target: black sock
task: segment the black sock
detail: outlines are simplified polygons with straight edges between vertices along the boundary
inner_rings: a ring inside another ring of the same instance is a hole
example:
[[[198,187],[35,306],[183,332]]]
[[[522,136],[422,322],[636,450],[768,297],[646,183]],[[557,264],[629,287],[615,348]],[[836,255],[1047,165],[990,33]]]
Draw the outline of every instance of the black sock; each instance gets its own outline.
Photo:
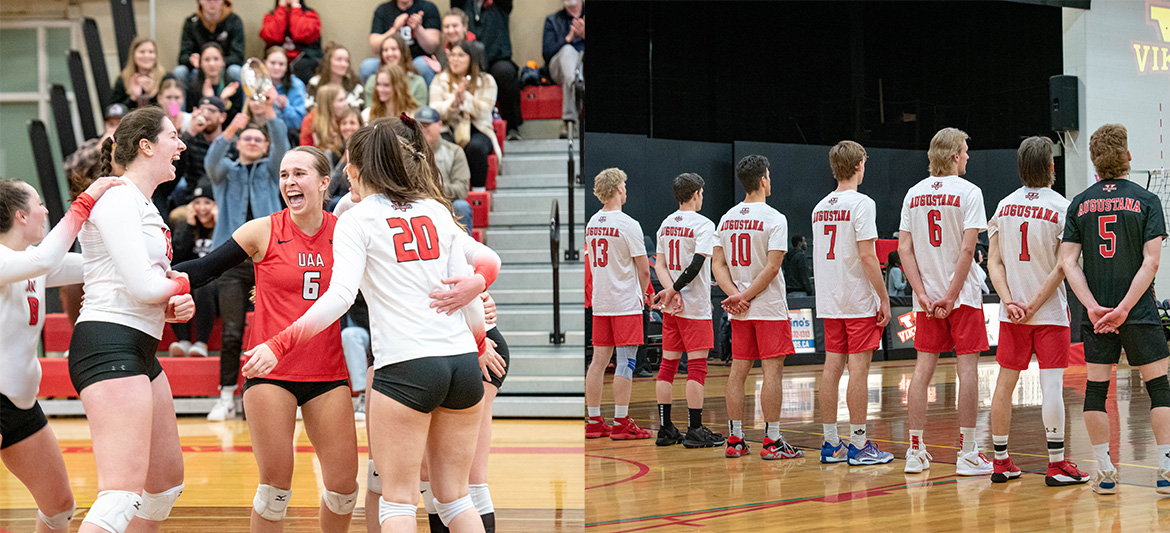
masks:
[[[484,525],[485,533],[495,533],[495,517],[494,512],[490,513],[482,514],[480,516],[482,521]]]
[[[697,428],[702,426],[702,407],[697,409],[688,409],[689,415],[689,428]]]
[[[660,420],[660,426],[663,427],[673,426],[671,419],[671,412],[672,404],[668,403],[660,403],[658,404]]]
[[[428,514],[428,520],[430,528],[430,533],[449,533],[449,530],[446,525],[443,524],[438,514]]]

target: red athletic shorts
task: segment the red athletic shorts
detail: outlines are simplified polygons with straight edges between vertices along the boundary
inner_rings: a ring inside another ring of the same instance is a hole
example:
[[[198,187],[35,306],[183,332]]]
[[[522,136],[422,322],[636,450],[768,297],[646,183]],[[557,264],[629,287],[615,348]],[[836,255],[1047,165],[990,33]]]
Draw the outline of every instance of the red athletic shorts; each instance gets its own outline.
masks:
[[[691,353],[697,351],[713,349],[713,329],[711,320],[687,319],[664,313],[662,334],[663,336],[662,347],[664,351]]]
[[[789,355],[795,353],[792,337],[791,326],[789,320],[731,320],[732,330],[732,351],[733,359],[740,360],[760,360]]]
[[[880,344],[883,328],[876,326],[876,316],[869,317],[842,319],[827,318],[823,320],[826,351],[830,353],[847,354],[856,354],[876,349]]]
[[[929,317],[923,312],[916,312],[915,317],[915,334],[914,347],[918,352],[945,353],[954,350],[956,354],[978,353],[989,349],[985,322],[982,309],[963,305],[955,307],[945,320]]]
[[[1037,357],[1040,368],[1068,368],[1068,352],[1070,345],[1070,330],[1069,326],[1049,325],[1029,325],[1000,321],[999,342],[997,349],[996,360],[1003,368],[1022,371],[1028,368],[1033,352]]]
[[[603,316],[593,315],[593,346],[637,346],[643,344],[643,318],[640,313],[633,315],[611,316]]]

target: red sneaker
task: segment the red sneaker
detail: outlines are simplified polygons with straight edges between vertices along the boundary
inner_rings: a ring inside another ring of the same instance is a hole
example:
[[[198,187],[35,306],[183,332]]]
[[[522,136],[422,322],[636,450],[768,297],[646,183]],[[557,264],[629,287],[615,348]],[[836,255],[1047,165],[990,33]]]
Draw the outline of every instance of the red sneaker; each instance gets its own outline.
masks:
[[[1015,479],[1019,478],[1022,472],[1014,463],[1010,457],[1002,460],[997,459],[993,461],[993,472],[990,480],[994,483],[1004,483],[1011,479]]]
[[[736,436],[729,436],[726,442],[725,456],[729,458],[736,458],[750,454],[750,449],[746,441]]]
[[[792,446],[783,440],[774,441],[766,437],[763,440],[763,444],[761,452],[761,457],[766,460],[788,459],[799,458],[805,456],[803,451]]]
[[[612,427],[610,433],[610,438],[616,440],[647,439],[651,437],[651,431],[640,428],[630,417],[625,418],[615,419],[615,423]]]
[[[1087,483],[1091,477],[1086,473],[1079,471],[1076,464],[1066,460],[1049,464],[1045,481],[1048,486],[1064,486]]]
[[[598,438],[610,436],[611,431],[609,426],[603,417],[591,417],[586,427],[585,436],[587,438]]]

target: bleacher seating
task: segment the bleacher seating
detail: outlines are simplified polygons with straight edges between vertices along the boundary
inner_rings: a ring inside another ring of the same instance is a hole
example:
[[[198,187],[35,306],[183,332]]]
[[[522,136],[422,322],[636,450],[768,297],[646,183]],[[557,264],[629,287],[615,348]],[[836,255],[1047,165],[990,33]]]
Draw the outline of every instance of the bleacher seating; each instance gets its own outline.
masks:
[[[491,209],[491,201],[492,193],[489,191],[473,191],[468,194],[466,199],[471,206],[473,214],[473,227],[482,228],[489,225],[489,213]]]
[[[557,119],[562,118],[562,88],[557,85],[546,85],[544,86],[529,86],[521,89],[521,113],[524,120]]]

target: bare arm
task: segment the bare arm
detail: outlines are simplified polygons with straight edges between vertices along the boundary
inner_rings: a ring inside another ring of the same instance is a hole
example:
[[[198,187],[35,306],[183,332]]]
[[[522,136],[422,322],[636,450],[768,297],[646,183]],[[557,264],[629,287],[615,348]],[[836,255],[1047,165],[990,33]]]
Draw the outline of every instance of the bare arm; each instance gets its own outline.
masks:
[[[744,299],[749,301],[763,291],[767,286],[779,273],[781,269],[781,263],[786,252],[779,250],[769,250],[767,256],[767,262],[764,269],[755,277],[750,285],[743,291]]]
[[[1038,308],[1047,302],[1052,297],[1063,282],[1065,278],[1064,270],[1062,265],[1059,261],[1049,274],[1039,292],[1025,306],[1026,315],[1023,321],[1028,321]]]
[[[1063,271],[1075,295],[1085,307],[1091,322],[1096,326],[1100,322],[1102,317],[1112,309],[1102,307],[1096,300],[1088,286],[1084,273],[1079,264],[1082,248],[1081,243],[1069,242],[1063,242],[1060,249]]]
[[[732,280],[729,268],[722,247],[717,245],[713,249],[713,257],[712,274],[722,291],[729,296],[737,295],[739,291]]]
[[[902,261],[902,270],[906,280],[910,285],[914,295],[918,298],[920,305],[924,312],[930,313],[933,308],[933,302],[926,293],[917,264],[914,252],[913,242],[911,233],[907,231],[899,231],[899,254]]]
[[[877,318],[879,327],[884,327],[888,322],[891,314],[889,298],[881,271],[880,263],[877,258],[874,239],[857,242],[860,257],[866,278],[879,296],[880,304]]]
[[[988,273],[996,292],[1000,298],[1001,302],[1005,306],[1014,302],[1006,276],[1006,268],[1002,260],[1002,252],[999,245],[999,233],[993,233],[989,237]]]
[[[650,283],[650,275],[648,258],[645,254],[634,258],[634,262],[638,272],[639,286],[639,290],[644,293],[645,289]],[[644,302],[646,299],[644,294],[640,297]]]
[[[979,229],[970,228],[963,231],[963,241],[947,291],[942,300],[935,303],[935,311],[942,311],[945,317],[952,310],[973,263],[974,255]]]
[[[1160,250],[1163,237],[1159,236],[1145,242],[1143,249],[1143,263],[1134,277],[1124,298],[1115,308],[1102,317],[1100,324],[1096,325],[1095,331],[1100,332],[1107,328],[1116,328],[1124,323],[1129,312],[1142,296],[1149,290],[1160,263]]]

